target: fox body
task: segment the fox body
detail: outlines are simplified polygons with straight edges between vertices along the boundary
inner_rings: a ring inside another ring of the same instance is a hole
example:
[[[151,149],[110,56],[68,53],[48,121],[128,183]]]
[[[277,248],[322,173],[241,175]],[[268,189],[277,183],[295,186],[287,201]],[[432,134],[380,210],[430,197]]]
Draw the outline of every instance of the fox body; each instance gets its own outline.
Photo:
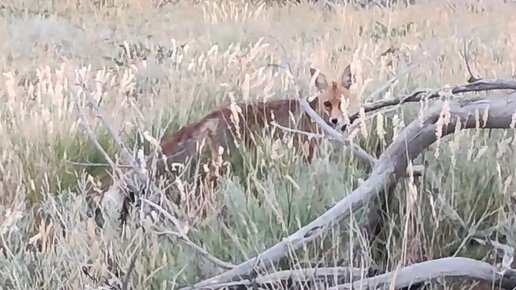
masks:
[[[225,156],[228,154],[227,149],[237,142],[245,146],[254,146],[255,139],[252,134],[260,132],[264,129],[273,127],[271,123],[274,122],[281,126],[316,134],[321,133],[321,129],[302,108],[298,99],[278,99],[266,101],[239,103],[214,109],[198,121],[187,125],[170,137],[162,141],[161,146],[162,153],[166,158],[166,164],[161,163],[158,167],[157,173],[161,173],[169,168],[174,164],[196,163],[203,152],[207,157],[213,161],[220,159],[221,148],[226,149]],[[319,90],[319,94],[309,102],[310,107],[322,117],[329,124],[334,127],[343,120],[342,101],[348,102],[351,97],[349,90],[352,80],[349,64],[344,71],[339,82],[328,82],[325,75],[311,68],[310,73],[315,82],[315,87]],[[90,190],[89,203],[95,208],[104,201],[106,192],[113,190],[113,181],[110,175],[105,175],[100,180],[101,186],[94,192]],[[314,150],[317,140],[304,134],[297,134],[295,145],[302,149],[303,157],[306,162],[310,162],[313,158]],[[217,168],[210,168],[201,179],[214,183],[218,175]],[[279,128],[274,128],[272,138],[281,138],[286,132]],[[122,197],[118,193],[117,201],[122,202]],[[146,160],[150,164],[151,158]],[[100,214],[97,209],[96,214]]]

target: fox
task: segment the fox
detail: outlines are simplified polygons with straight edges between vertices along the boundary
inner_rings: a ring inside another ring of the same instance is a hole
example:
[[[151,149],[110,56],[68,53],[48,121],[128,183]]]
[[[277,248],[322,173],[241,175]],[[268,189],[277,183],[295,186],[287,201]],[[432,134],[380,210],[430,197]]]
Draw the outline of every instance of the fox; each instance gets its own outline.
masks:
[[[227,150],[221,154],[221,148],[226,149],[238,142],[247,147],[256,145],[252,134],[273,126],[273,121],[281,126],[313,134],[321,135],[322,129],[302,108],[298,98],[272,99],[274,100],[235,103],[213,109],[200,119],[183,127],[171,136],[162,140],[160,146],[162,155],[166,161],[159,162],[157,173],[161,174],[166,171],[174,164],[188,164],[193,167],[203,155],[208,158],[210,162],[227,158],[230,154]],[[308,101],[309,105],[328,125],[335,128],[344,121],[343,101],[349,103],[353,98],[350,89],[353,82],[353,77],[350,65],[346,65],[338,81],[328,81],[326,75],[310,66],[310,76],[318,93],[313,99]],[[117,190],[111,175],[106,174],[100,178],[100,186],[95,186],[88,192],[87,197],[90,210],[90,218],[93,214],[98,224],[103,222],[100,216],[100,208],[106,201],[108,192],[112,192]],[[315,147],[319,139],[312,138],[306,134],[296,134],[297,141],[293,145],[300,149],[304,162],[312,162]],[[221,167],[212,167],[202,173],[201,179],[204,187],[216,186]],[[125,221],[129,204],[135,200],[131,197],[134,193],[129,194],[129,200],[115,193],[121,220]],[[285,130],[277,129],[273,131],[272,138],[283,138]],[[152,162],[152,158],[148,157],[146,161],[148,165]]]

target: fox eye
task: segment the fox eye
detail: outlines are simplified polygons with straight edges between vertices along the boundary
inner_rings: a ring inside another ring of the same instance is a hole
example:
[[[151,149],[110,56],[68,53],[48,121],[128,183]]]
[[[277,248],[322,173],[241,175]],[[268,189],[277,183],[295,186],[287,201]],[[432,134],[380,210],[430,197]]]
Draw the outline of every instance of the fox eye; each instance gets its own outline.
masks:
[[[326,100],[323,104],[325,107],[330,108],[331,106],[331,102],[327,101]]]

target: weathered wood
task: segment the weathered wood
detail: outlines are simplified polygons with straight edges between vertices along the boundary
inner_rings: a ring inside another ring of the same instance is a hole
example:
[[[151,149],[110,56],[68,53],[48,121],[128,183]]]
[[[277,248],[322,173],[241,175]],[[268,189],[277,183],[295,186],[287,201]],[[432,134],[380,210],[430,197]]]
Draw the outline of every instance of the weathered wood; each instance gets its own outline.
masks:
[[[458,121],[461,129],[476,128],[478,123],[480,128],[501,129],[514,128],[516,121],[516,93],[512,93],[486,97],[442,102],[429,109],[422,119],[415,120],[400,133],[376,163],[368,179],[356,189],[320,216],[291,235],[260,254],[240,264],[228,271],[194,285],[192,289],[208,289],[210,285],[218,284],[242,279],[255,277],[261,272],[269,268],[276,262],[288,256],[289,252],[297,250],[306,244],[315,240],[333,225],[346,218],[374,197],[385,188],[396,183],[400,177],[405,176],[408,162],[416,157],[438,139],[436,134],[440,125],[441,137],[453,133]],[[475,119],[476,114],[480,114],[480,120]]]
[[[463,257],[448,257],[415,264],[387,273],[373,277],[360,280],[352,283],[348,283],[329,288],[328,290],[367,289],[398,289],[408,287],[415,284],[440,278],[459,278],[476,279],[488,282],[496,288],[509,289],[514,289],[516,286],[516,271],[512,270],[508,270],[502,273],[493,266],[485,262]]]

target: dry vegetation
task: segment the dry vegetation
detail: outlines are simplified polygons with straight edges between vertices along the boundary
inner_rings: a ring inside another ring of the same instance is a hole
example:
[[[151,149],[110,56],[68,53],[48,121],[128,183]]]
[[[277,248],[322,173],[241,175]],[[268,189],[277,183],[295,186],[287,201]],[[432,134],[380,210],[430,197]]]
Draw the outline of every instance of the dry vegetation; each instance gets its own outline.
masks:
[[[397,84],[375,97],[377,101],[411,93],[415,89],[464,84],[469,77],[463,55],[465,43],[474,75],[487,79],[512,78],[516,73],[516,5],[499,1],[443,1],[389,9],[336,6],[330,11],[308,4],[284,7],[253,4],[240,1],[201,1],[195,5],[184,1],[155,8],[152,1],[49,1],[27,0],[0,5],[0,159],[0,288],[11,289],[122,289],[125,282],[134,289],[176,289],[215,276],[269,248],[319,216],[366,180],[370,169],[343,147],[327,141],[312,164],[303,164],[288,145],[273,142],[235,157],[232,170],[225,175],[204,220],[192,209],[196,201],[185,191],[181,195],[187,205],[175,211],[181,225],[179,230],[169,218],[154,222],[135,211],[130,222],[121,229],[115,217],[100,231],[86,215],[87,207],[83,194],[91,175],[95,175],[106,162],[78,119],[79,111],[85,114],[100,144],[117,160],[120,152],[77,84],[81,77],[112,125],[130,149],[151,149],[146,134],[159,139],[200,116],[216,105],[236,100],[295,96],[295,92],[284,71],[267,66],[283,59],[277,43],[284,46],[297,83],[308,91],[310,64],[335,75],[350,61],[357,79],[352,91],[363,100],[397,74]],[[478,230],[493,230],[489,243],[506,245],[509,249],[516,246],[515,224],[516,170],[514,130],[471,130],[462,131],[437,141],[414,160],[414,164],[427,163],[437,188],[428,186],[420,177],[401,179],[394,192],[381,229],[371,243],[364,235],[362,211],[350,216],[314,242],[289,255],[289,260],[269,269],[270,273],[290,268],[325,267],[354,267],[359,278],[370,270],[382,273],[420,262],[450,256],[474,258],[495,265],[501,258],[493,247],[479,245],[470,234]],[[397,135],[437,100],[399,106],[367,115],[350,133],[351,138],[377,159]],[[472,280],[439,280],[440,286],[467,289],[478,284]],[[453,220],[440,204],[446,204],[461,218]],[[171,203],[161,199],[161,207],[169,212],[173,208]],[[407,73],[409,65],[419,65]],[[131,275],[126,275],[133,260]]]

